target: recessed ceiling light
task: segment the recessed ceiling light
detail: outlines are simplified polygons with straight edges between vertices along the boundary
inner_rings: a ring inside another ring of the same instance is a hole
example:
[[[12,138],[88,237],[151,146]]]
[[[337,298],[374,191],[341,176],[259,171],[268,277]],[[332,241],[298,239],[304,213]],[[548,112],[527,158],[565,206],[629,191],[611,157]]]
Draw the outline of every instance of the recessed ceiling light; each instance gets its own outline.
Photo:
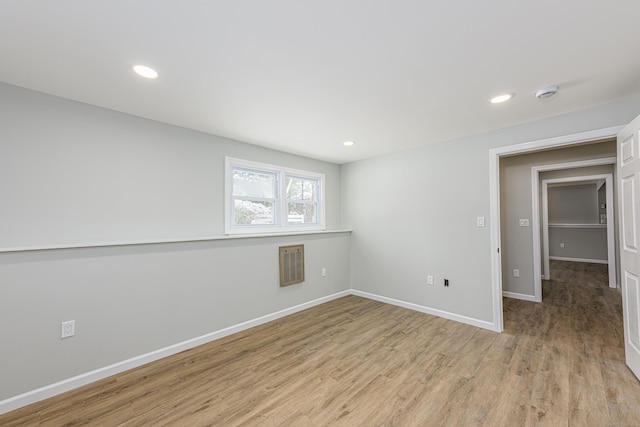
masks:
[[[156,79],[158,76],[158,72],[155,70],[147,66],[141,65],[134,65],[132,68],[134,72],[143,77],[150,79]]]
[[[513,94],[509,93],[507,94],[503,94],[493,97],[490,101],[491,103],[496,104],[502,103],[507,101],[513,98]]]
[[[346,141],[342,143],[344,144],[342,145],[347,146],[353,146],[355,145],[355,141]]]

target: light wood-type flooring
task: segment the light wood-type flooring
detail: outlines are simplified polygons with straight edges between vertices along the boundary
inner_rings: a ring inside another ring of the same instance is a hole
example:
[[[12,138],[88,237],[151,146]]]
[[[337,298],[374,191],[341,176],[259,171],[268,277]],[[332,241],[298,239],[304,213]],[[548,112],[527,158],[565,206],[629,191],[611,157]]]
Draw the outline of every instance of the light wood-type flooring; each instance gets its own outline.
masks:
[[[505,332],[501,334],[354,296],[342,298],[115,376],[50,399],[0,416],[1,426],[62,426],[66,425],[133,426],[479,426],[640,426],[640,383],[624,364],[623,338],[620,294],[606,286],[606,265],[553,262],[553,281],[544,285],[544,302],[540,304],[505,298]]]

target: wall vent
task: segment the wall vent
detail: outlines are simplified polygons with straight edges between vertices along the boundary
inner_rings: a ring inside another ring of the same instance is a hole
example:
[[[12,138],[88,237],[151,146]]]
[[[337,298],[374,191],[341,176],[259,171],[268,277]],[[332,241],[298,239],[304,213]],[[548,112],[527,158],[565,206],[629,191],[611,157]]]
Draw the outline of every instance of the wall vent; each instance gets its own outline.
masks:
[[[281,287],[304,282],[304,245],[293,245],[291,246],[284,246],[279,248],[280,285]]]

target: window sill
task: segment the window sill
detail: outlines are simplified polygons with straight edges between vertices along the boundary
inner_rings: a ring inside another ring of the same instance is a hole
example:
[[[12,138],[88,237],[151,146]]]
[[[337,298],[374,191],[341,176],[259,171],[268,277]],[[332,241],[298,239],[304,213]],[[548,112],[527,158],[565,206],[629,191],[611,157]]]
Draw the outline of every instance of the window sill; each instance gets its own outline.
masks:
[[[69,249],[88,248],[141,245],[180,243],[243,239],[267,238],[293,236],[298,236],[322,234],[330,234],[351,233],[351,230],[319,230],[317,231],[310,231],[271,233],[249,234],[226,235],[197,238],[171,239],[144,240],[136,241],[125,241],[97,243],[68,244],[64,245],[54,245],[32,246],[18,247],[0,248],[0,253],[6,253],[36,251]]]
[[[578,228],[582,229],[595,228],[607,228],[607,224],[592,223],[590,224],[575,224],[555,223],[551,223],[547,226],[554,228]]]

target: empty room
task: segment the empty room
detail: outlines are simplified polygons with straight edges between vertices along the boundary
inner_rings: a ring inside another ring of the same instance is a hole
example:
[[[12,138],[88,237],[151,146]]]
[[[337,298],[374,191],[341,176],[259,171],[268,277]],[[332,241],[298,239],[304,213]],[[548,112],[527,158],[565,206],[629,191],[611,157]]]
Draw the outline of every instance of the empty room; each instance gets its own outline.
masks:
[[[638,54],[640,1],[564,2],[323,1],[84,1],[2,0],[0,9],[0,426],[240,426],[640,426],[640,58]]]

